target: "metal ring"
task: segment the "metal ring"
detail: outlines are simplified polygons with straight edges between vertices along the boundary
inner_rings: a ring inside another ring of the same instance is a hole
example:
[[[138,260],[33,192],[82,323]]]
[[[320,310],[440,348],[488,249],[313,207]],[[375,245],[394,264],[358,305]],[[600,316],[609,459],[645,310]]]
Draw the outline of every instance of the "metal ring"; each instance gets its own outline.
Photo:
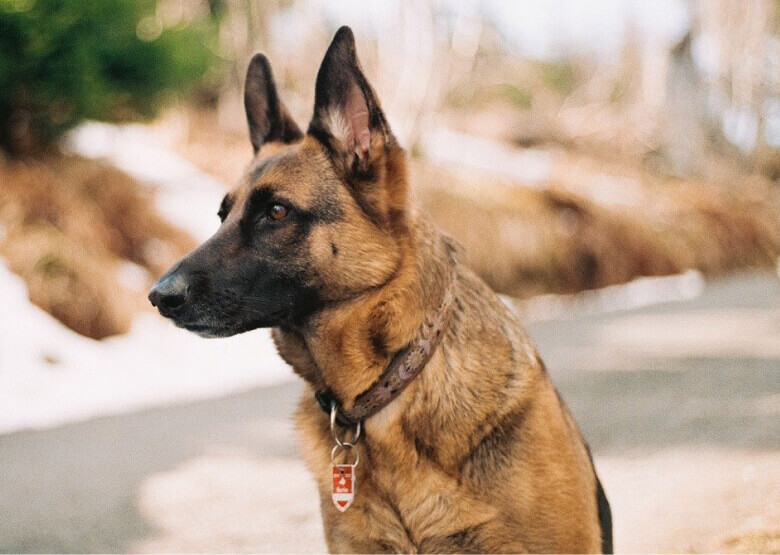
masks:
[[[349,450],[354,448],[356,456],[355,462],[351,465],[356,468],[360,459],[359,450],[355,448],[355,445],[349,442],[344,442],[333,446],[331,453],[331,461],[332,465],[335,464],[335,456],[339,449]]]
[[[335,400],[331,401],[330,424],[331,433],[337,445],[341,447],[348,444],[348,442],[343,442],[339,437],[337,431],[337,404]],[[357,442],[360,437],[362,428],[361,422],[358,422],[356,426],[354,438],[351,440],[353,444]]]

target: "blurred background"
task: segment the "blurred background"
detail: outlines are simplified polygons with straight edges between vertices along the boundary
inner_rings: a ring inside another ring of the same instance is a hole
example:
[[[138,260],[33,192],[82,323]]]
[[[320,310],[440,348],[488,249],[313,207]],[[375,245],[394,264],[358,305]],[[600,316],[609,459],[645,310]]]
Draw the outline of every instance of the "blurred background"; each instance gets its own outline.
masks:
[[[316,71],[336,28],[348,23],[357,35],[359,56],[394,131],[409,154],[413,203],[464,246],[468,264],[519,311],[591,445],[614,511],[617,552],[780,552],[780,7],[778,0],[562,0],[552,3],[500,0],[386,0],[381,2],[292,0],[0,0],[0,551],[315,552],[324,550],[316,491],[300,460],[289,418],[301,385],[276,354],[266,329],[210,342],[191,336],[159,318],[145,300],[149,286],[170,264],[216,230],[218,203],[251,158],[241,91],[248,60],[258,50],[268,54],[283,100],[303,128],[311,116]]]

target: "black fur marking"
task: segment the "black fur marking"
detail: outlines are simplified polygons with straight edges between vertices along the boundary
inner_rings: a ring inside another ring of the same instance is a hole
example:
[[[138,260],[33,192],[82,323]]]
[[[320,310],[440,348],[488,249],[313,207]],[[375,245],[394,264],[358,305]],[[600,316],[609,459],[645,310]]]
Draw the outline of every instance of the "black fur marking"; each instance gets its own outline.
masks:
[[[478,482],[495,480],[495,471],[507,466],[513,460],[516,431],[521,427],[525,419],[525,410],[517,409],[495,425],[466,456],[460,464],[461,472],[471,480]]]
[[[479,541],[479,532],[482,527],[481,523],[480,525],[471,526],[447,536],[443,537],[427,539],[420,545],[420,552],[444,552],[467,553],[482,553],[484,550]]]
[[[429,445],[424,442],[419,436],[414,436],[414,447],[417,452],[419,457],[434,461],[435,461],[435,452],[433,448]]]
[[[313,288],[307,287],[301,289],[295,307],[287,316],[286,320],[291,322],[299,328],[303,326],[308,319],[315,313],[322,308],[322,300],[319,291]]]
[[[418,431],[411,430],[408,425],[406,419],[401,419],[401,425],[402,431],[406,439],[413,444],[419,458],[426,459],[430,462],[438,463],[436,456],[435,450],[433,446],[425,442]]]
[[[370,187],[378,181],[376,165],[374,164],[367,164],[361,163],[359,159],[355,157],[352,162],[351,172],[350,173],[352,187]]]
[[[576,433],[585,446],[596,483],[596,499],[598,515],[602,538],[602,553],[613,553],[613,541],[611,509],[607,498],[596,472],[595,467],[589,445],[584,439],[579,429],[575,429],[569,432]],[[565,404],[559,392],[556,387],[555,392],[561,410],[569,416],[573,423],[573,418],[568,408]],[[546,371],[543,364],[542,368]]]
[[[333,256],[338,256],[339,250],[336,244],[335,243],[331,243],[331,248]]]
[[[385,335],[379,330],[372,330],[369,332],[370,338],[370,342],[372,346],[373,351],[380,357],[384,358],[388,355]]]
[[[394,230],[402,230],[406,228],[407,219],[406,218],[406,211],[400,209],[394,208],[390,208],[388,215],[388,220]]]
[[[602,553],[609,554],[613,554],[613,547],[612,518],[610,505],[599,479],[596,474],[596,484],[597,490],[596,495],[599,521],[602,537]]]
[[[367,200],[365,196],[360,194],[355,188],[354,186],[349,185],[346,187],[352,197],[361,210],[369,219],[373,223],[380,228],[384,228],[385,220],[384,216],[370,203]]]
[[[245,204],[244,211],[240,222],[242,238],[247,245],[251,242],[258,216],[265,211],[267,205],[273,196],[273,190],[269,187],[262,187],[253,191]]]
[[[613,538],[611,509],[610,505],[595,469],[595,467],[589,445],[583,440],[596,483],[596,499],[599,523],[601,531],[602,543],[602,554],[613,554]]]

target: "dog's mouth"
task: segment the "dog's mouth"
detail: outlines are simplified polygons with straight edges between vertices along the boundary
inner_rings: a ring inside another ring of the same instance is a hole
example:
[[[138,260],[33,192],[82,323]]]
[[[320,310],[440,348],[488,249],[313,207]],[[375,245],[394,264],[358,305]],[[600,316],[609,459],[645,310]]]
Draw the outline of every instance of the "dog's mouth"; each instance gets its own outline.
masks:
[[[196,320],[183,320],[175,318],[170,318],[174,324],[178,327],[194,333],[205,338],[221,338],[228,337],[256,329],[259,326],[250,325],[242,323],[234,324],[226,324]]]
[[[205,338],[212,338],[227,337],[248,331],[253,328],[245,324],[240,320],[234,320],[222,321],[218,320],[211,315],[205,314],[200,316],[171,313],[165,313],[161,310],[161,314],[173,322],[178,327],[194,333]]]
[[[237,333],[220,326],[208,325],[200,323],[181,321],[172,318],[173,323],[178,327],[194,333],[205,338],[211,338],[228,337]]]
[[[178,327],[194,333],[205,338],[222,338],[236,335],[264,327],[269,327],[275,325],[278,315],[271,315],[264,318],[249,318],[244,314],[239,313],[227,315],[220,310],[212,310],[189,306],[178,310],[160,310],[161,315],[169,319]]]

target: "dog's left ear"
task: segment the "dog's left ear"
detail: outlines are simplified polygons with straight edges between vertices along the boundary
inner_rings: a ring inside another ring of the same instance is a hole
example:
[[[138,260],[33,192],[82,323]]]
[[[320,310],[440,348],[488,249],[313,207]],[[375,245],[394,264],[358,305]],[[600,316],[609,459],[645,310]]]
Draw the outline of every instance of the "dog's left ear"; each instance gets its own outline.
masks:
[[[343,26],[337,32],[323,60],[316,79],[314,115],[308,131],[323,143],[346,171],[367,171],[374,157],[380,155],[386,145],[395,142],[375,94],[362,71],[356,52],[354,35],[349,27]]]
[[[246,74],[244,100],[251,141],[256,155],[263,144],[274,141],[290,143],[300,139],[303,135],[299,127],[294,121],[279,97],[269,62],[265,55],[258,53],[251,60]]]

